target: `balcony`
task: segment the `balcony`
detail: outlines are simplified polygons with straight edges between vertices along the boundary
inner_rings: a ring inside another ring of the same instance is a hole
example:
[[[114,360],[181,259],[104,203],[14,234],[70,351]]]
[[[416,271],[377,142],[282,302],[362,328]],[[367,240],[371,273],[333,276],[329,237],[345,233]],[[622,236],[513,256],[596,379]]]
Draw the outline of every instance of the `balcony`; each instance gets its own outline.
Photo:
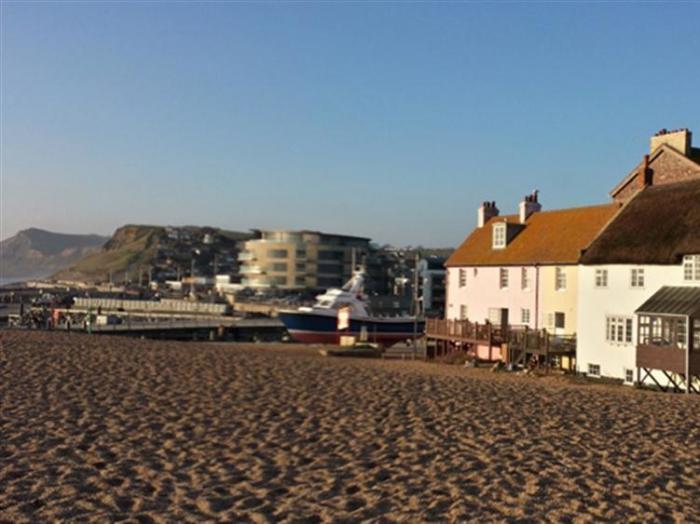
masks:
[[[245,251],[239,253],[237,259],[240,261],[252,261],[256,259],[254,253]]]
[[[263,273],[262,269],[258,266],[254,265],[245,265],[240,268],[239,272],[242,274],[256,275],[257,274],[263,274]]]
[[[673,345],[639,344],[637,347],[636,366],[640,368],[664,370],[670,372],[684,375],[686,370],[686,350]]]

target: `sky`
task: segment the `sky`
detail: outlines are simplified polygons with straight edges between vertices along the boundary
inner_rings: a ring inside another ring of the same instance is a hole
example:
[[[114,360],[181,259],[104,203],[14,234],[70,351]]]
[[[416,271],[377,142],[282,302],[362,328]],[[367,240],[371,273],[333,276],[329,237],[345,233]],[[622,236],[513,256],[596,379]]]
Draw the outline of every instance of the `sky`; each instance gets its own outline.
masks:
[[[502,213],[514,213],[522,196],[538,188],[544,210],[607,202],[609,190],[648,152],[650,136],[662,128],[686,127],[696,131],[695,145],[700,146],[700,3],[480,3],[327,3],[3,2],[1,8],[0,239],[32,226],[61,232],[110,234],[123,223],[211,225],[231,229],[309,229],[365,236],[394,245],[457,246],[475,225],[479,202],[494,199]]]

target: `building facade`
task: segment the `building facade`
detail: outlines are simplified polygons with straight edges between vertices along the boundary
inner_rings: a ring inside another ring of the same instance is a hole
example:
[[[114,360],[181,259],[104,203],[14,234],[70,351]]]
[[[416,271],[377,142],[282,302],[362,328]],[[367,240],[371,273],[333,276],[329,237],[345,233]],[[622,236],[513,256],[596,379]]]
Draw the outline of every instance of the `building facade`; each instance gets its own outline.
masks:
[[[436,256],[429,256],[419,260],[417,265],[419,288],[418,293],[421,306],[421,310],[424,315],[437,316],[443,316],[445,311],[446,277],[445,258]]]
[[[690,306],[677,299],[672,308],[662,311],[648,310],[650,302],[657,305],[663,301],[653,299],[658,296],[683,296],[686,288],[700,288],[700,163],[693,172],[688,162],[695,163],[691,155],[683,162],[681,173],[675,173],[668,165],[645,163],[639,172],[629,179],[635,182],[635,190],[627,195],[625,206],[582,256],[579,277],[578,313],[580,329],[578,344],[578,370],[591,376],[616,378],[630,384],[640,381],[666,387],[679,385],[685,382],[684,362],[700,356],[700,326],[691,321],[692,308],[684,314],[681,307]],[[650,153],[653,158],[662,148],[665,155],[676,157],[682,153],[666,142],[657,143]],[[689,131],[676,132],[683,140],[670,142],[684,144]],[[685,151],[696,151],[688,143]],[[668,138],[673,133],[659,135]]]
[[[478,211],[478,226],[448,260],[447,297],[446,319],[468,319],[475,322],[489,321],[494,324],[540,329],[545,328],[553,334],[570,335],[577,333],[577,317],[578,261],[581,250],[585,248],[619,209],[617,204],[549,211],[541,211],[537,195],[533,194],[522,200],[518,215],[500,216],[494,202],[485,202]]]
[[[366,238],[309,231],[302,231],[259,231],[259,238],[246,241],[238,258],[241,265],[242,286],[252,288],[309,289],[322,289],[340,286],[351,277],[353,257],[358,264],[370,253],[370,240]]]

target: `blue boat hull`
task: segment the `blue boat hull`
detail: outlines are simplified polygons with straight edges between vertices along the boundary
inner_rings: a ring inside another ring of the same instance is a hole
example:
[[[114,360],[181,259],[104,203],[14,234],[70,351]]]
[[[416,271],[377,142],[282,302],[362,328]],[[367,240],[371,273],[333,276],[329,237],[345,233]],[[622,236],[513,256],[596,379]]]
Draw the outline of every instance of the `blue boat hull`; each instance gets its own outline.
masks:
[[[350,319],[350,327],[341,331],[337,329],[337,320],[335,316],[320,315],[312,312],[290,311],[283,311],[278,314],[279,319],[283,322],[291,337],[296,341],[304,343],[331,344],[340,344],[340,336],[353,336],[358,338],[365,327],[368,341],[388,346],[413,338],[415,328],[418,335],[424,331],[424,321],[419,320],[416,327],[413,320],[397,319]]]

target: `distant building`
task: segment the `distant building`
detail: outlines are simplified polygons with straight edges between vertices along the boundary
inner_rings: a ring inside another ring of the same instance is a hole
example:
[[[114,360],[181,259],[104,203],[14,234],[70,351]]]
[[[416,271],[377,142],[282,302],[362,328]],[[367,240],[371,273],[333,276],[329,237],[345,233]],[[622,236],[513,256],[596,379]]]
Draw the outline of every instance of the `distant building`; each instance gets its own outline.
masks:
[[[446,278],[445,257],[430,256],[422,259],[418,262],[419,295],[421,302],[421,309],[424,314],[432,316],[442,316],[445,310]]]
[[[353,253],[357,264],[363,262],[370,252],[370,238],[331,234],[314,231],[303,230],[301,231],[259,231],[260,238],[246,241],[238,257],[242,279],[241,283],[243,287],[260,288],[299,289],[322,289],[340,286],[351,277]]]

